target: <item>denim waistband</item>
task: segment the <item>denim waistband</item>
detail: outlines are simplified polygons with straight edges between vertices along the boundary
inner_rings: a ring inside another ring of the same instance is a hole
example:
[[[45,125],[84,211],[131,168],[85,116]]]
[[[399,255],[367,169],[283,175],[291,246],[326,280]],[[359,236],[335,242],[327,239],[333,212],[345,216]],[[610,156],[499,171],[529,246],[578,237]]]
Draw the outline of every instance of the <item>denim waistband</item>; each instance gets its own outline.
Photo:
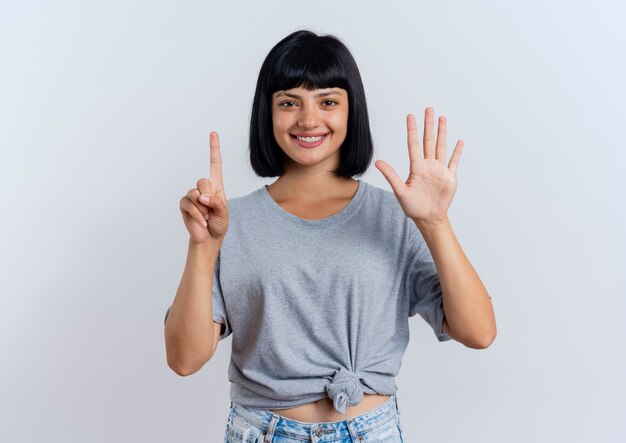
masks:
[[[369,431],[398,416],[400,412],[398,408],[396,395],[392,394],[386,402],[372,410],[342,421],[312,423],[303,422],[286,418],[269,410],[245,407],[231,401],[231,415],[240,417],[256,427],[261,428],[266,436],[280,435],[284,437],[306,441],[324,441],[326,436],[331,440],[346,438]]]

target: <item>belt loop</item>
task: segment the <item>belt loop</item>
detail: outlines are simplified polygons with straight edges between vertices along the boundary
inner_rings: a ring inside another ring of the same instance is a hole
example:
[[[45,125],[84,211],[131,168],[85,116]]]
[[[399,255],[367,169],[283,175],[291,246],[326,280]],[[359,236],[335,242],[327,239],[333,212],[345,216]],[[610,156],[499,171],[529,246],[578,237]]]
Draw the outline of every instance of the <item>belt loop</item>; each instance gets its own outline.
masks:
[[[264,438],[262,443],[269,443],[272,441],[277,423],[278,419],[279,419],[278,415],[272,413],[272,417],[269,422],[267,432]]]
[[[350,419],[345,420],[345,422],[347,426],[353,443],[357,443],[359,442],[359,438],[358,433],[355,427],[353,418],[348,418]]]

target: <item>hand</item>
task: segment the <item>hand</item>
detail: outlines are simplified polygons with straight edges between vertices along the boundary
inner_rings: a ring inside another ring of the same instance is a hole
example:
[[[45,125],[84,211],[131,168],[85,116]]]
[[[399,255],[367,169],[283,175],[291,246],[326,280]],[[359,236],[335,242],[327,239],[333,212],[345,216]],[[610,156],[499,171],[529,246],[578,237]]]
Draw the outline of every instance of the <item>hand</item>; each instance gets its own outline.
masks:
[[[424,159],[419,156],[419,145],[415,117],[411,113],[407,117],[407,136],[410,164],[409,178],[404,183],[390,165],[380,159],[375,164],[388,181],[405,214],[417,223],[441,223],[447,220],[447,212],[457,188],[456,170],[463,146],[463,140],[458,140],[447,168],[445,164],[446,154],[446,119],[443,115],[439,117],[438,130],[436,144],[434,138],[434,109],[428,106],[425,111],[424,130]]]
[[[190,190],[180,201],[180,208],[185,225],[190,235],[191,242],[198,245],[205,244],[212,240],[222,241],[227,231],[229,218],[228,213],[227,202],[222,179],[222,166],[219,139],[217,132],[210,132],[210,179],[202,178],[197,181],[197,187]]]

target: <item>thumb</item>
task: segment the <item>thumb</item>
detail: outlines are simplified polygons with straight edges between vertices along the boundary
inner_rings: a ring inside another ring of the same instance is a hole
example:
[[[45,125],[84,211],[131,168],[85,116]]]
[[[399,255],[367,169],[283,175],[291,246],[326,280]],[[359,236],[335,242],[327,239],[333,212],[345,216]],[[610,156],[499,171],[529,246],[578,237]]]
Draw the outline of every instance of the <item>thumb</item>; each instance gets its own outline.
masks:
[[[399,177],[395,171],[389,164],[382,160],[375,161],[376,168],[381,172],[390,184],[393,190],[396,195],[400,195],[405,187],[405,182]]]
[[[216,192],[216,194],[211,196],[210,195],[202,196],[201,199],[202,204],[212,209],[217,217],[226,217],[228,213],[226,204],[224,191],[221,189]]]

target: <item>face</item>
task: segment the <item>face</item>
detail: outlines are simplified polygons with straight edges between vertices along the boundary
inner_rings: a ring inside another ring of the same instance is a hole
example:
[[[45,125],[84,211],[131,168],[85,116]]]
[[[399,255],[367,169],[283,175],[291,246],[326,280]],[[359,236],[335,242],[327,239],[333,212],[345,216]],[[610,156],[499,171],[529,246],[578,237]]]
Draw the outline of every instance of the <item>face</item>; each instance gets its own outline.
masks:
[[[286,155],[291,161],[304,166],[324,163],[329,165],[330,170],[334,169],[339,163],[339,149],[346,137],[348,121],[348,95],[346,90],[341,88],[329,88],[310,91],[300,87],[274,92],[272,96],[272,113],[273,131],[275,139]]]

